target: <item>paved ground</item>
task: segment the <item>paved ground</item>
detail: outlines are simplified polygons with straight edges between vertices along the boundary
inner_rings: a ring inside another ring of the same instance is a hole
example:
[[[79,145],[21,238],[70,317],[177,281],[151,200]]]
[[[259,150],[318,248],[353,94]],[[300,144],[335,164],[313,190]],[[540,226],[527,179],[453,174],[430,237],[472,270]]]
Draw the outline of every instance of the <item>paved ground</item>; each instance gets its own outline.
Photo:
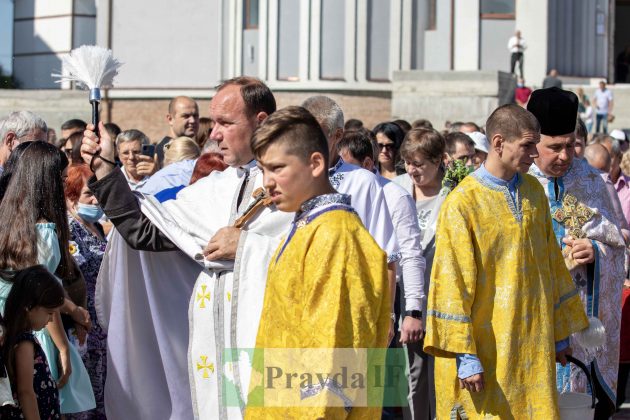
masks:
[[[630,403],[625,403],[627,404],[622,405],[622,408],[620,412],[613,416],[613,419],[618,420],[630,420]]]

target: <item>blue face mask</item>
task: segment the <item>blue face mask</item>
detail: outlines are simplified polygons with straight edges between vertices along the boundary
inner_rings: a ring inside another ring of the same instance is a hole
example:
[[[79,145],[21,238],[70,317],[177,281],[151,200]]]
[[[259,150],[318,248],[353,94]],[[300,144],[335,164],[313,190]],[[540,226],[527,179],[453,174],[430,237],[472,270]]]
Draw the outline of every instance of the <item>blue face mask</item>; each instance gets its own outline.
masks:
[[[101,219],[104,213],[100,206],[80,203],[78,203],[77,213],[79,217],[88,223],[94,223]]]

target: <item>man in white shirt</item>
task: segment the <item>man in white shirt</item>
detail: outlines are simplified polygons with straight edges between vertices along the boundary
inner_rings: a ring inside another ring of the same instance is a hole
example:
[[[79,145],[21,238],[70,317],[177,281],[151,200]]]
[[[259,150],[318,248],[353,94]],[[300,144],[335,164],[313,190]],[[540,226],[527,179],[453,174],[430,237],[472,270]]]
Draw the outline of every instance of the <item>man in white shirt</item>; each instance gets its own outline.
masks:
[[[517,61],[519,63],[520,75],[521,78],[524,78],[523,66],[524,60],[524,51],[527,47],[525,40],[521,36],[520,30],[517,30],[514,35],[509,39],[508,44],[508,48],[511,53],[511,73],[514,74]]]
[[[344,119],[343,112],[336,102],[325,96],[314,96],[305,100],[302,105],[317,119],[327,138],[330,150],[330,162],[329,177],[332,185],[337,191],[351,196],[351,205],[356,211],[366,228],[378,244],[387,254],[388,269],[392,298],[395,294],[396,270],[396,262],[401,259],[401,255],[383,190],[376,176],[369,171],[343,161],[337,154],[336,150],[337,144],[343,135],[344,127]],[[394,334],[393,326],[395,318],[392,301],[392,327],[390,331],[390,340]]]
[[[608,123],[608,115],[612,112],[614,103],[612,93],[606,86],[606,84],[603,80],[599,82],[599,88],[595,92],[593,97],[596,113],[596,133],[600,133],[600,126],[603,130],[603,133],[607,133]]]

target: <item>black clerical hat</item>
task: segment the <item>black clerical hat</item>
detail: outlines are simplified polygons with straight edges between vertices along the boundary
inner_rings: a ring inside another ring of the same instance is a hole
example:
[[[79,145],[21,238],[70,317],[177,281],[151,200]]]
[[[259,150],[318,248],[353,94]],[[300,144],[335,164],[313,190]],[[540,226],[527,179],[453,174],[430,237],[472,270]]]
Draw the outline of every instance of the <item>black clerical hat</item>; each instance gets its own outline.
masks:
[[[541,126],[541,134],[546,135],[553,136],[570,133],[574,131],[576,126],[578,105],[578,97],[572,92],[563,90],[556,87],[535,90],[531,95],[530,99],[527,106],[527,110],[534,114]]]

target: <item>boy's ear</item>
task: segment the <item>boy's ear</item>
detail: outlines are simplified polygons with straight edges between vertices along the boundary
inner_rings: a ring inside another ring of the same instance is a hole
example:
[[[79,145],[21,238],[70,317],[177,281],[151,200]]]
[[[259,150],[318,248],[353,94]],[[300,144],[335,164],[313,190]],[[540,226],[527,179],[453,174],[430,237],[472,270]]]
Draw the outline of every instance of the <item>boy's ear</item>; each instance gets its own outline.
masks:
[[[265,120],[268,116],[269,115],[265,112],[263,111],[256,113],[256,120],[259,127]]]
[[[315,152],[311,154],[310,161],[310,165],[313,177],[321,177],[322,173],[328,170],[328,166],[325,158],[323,154],[319,152]]]

